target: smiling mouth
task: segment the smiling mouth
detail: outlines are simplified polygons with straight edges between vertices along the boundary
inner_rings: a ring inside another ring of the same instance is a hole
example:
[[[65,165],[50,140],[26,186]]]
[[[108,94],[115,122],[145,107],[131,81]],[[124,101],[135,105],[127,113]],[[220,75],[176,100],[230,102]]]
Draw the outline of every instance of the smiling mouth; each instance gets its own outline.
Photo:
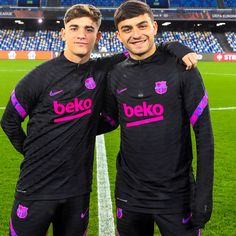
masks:
[[[75,42],[76,45],[82,46],[86,46],[87,44],[88,43],[79,42]]]
[[[138,41],[130,42],[131,44],[136,45],[140,45],[146,42],[148,40],[140,40]]]

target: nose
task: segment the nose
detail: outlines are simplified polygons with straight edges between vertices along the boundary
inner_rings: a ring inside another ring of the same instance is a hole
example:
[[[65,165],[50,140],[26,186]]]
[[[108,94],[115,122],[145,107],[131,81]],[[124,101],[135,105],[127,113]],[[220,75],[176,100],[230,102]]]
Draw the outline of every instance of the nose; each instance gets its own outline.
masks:
[[[132,37],[136,39],[136,38],[140,38],[141,34],[140,35],[140,30],[138,28],[134,28],[133,30]]]
[[[80,39],[84,39],[85,37],[85,30],[83,29],[78,29],[76,36],[76,37]]]

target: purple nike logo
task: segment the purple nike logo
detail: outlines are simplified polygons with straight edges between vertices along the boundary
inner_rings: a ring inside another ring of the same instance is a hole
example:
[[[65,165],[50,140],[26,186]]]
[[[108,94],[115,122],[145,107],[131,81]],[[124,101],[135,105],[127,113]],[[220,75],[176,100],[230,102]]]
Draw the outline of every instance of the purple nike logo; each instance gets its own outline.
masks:
[[[119,89],[116,90],[117,94],[120,94],[126,91],[128,88],[123,88],[125,89],[117,90]]]
[[[192,217],[192,212],[187,218],[183,218],[182,221],[183,224],[185,224],[189,222],[189,221]]]
[[[57,91],[50,91],[49,96],[56,96],[58,94],[62,93],[63,91],[64,90],[61,90]]]
[[[81,215],[81,219],[84,219],[88,211],[88,209],[83,213],[82,211]]]

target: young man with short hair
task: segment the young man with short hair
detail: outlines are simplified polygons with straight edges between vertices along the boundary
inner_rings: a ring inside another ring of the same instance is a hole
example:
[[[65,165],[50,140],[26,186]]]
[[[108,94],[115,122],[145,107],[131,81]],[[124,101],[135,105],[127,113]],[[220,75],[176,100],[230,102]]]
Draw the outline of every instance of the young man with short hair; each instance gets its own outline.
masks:
[[[24,155],[20,170],[10,222],[10,235],[25,236],[45,236],[51,222],[53,226],[53,232],[55,236],[77,236],[86,234],[89,216],[89,197],[91,189],[95,137],[102,104],[105,85],[105,78],[108,70],[114,64],[124,59],[123,54],[110,58],[94,60],[90,59],[91,52],[101,36],[99,29],[101,22],[101,14],[98,9],[90,5],[73,5],[66,13],[64,20],[65,27],[62,31],[62,37],[66,44],[64,52],[59,57],[46,62],[29,72],[19,83],[14,90],[2,118],[1,125],[15,148]],[[27,136],[22,128],[21,124],[28,115]]]
[[[200,235],[200,230],[210,219],[212,208],[213,164],[214,155],[213,138],[208,103],[208,96],[203,84],[201,76],[197,69],[186,71],[184,67],[176,62],[175,58],[158,50],[154,42],[158,26],[148,5],[134,0],[123,3],[115,12],[115,24],[118,30],[118,37],[127,49],[130,57],[112,68],[108,81],[107,104],[105,111],[106,115],[114,119],[112,123],[120,123],[121,135],[121,142],[117,160],[117,172],[115,193],[117,209],[117,222],[118,236],[152,236],[154,232],[154,222],[157,224],[163,236],[195,236]],[[191,124],[195,133],[197,148],[197,173],[195,182],[192,171],[192,149],[190,129]]]

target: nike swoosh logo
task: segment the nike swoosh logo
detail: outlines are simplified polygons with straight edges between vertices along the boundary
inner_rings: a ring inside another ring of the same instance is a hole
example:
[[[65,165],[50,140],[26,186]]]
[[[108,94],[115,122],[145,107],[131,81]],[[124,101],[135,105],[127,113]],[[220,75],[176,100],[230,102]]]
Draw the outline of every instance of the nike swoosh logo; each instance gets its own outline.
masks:
[[[88,209],[83,213],[82,211],[81,215],[81,219],[84,219],[88,211]]]
[[[182,221],[183,224],[185,224],[189,222],[189,221],[192,217],[192,212],[187,218],[183,218]]]
[[[63,92],[63,90],[58,90],[60,91],[50,91],[49,95],[51,96],[55,96]]]
[[[127,202],[129,201],[124,199],[118,198],[116,199],[123,202]]]
[[[117,94],[120,94],[126,91],[128,88],[123,88],[125,89],[118,90],[117,88],[116,92],[117,90]]]

